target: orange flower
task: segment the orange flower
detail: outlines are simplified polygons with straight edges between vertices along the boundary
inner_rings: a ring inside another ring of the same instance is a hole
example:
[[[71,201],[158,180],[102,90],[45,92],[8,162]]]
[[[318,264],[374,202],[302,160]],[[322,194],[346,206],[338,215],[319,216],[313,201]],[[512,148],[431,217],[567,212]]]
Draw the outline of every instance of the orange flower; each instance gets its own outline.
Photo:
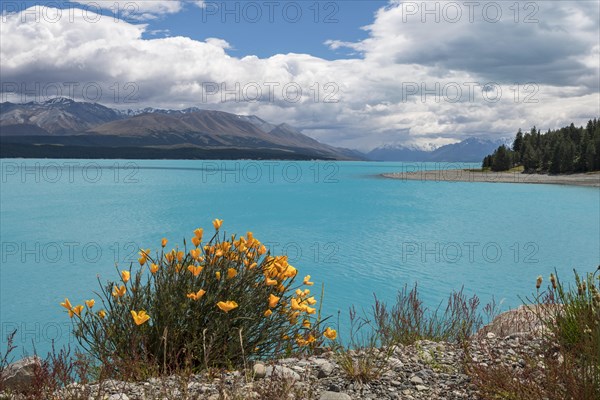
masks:
[[[335,340],[337,336],[337,331],[329,327],[328,326],[324,332],[323,333],[323,337],[324,335],[327,339],[334,340]]]
[[[206,292],[205,291],[201,289],[195,293],[188,293],[186,296],[191,299],[195,301],[199,300]]]
[[[266,310],[263,315],[266,317],[268,317],[272,315],[272,311],[270,310]]]
[[[298,303],[297,299],[293,298],[291,300],[291,309],[295,311],[302,311],[304,310],[306,306],[303,306]]]
[[[198,247],[200,245],[201,241],[201,239],[200,239],[195,236],[191,239],[191,240],[195,247]]]
[[[258,254],[261,255],[265,254],[267,250],[265,246],[263,245],[261,245],[258,250]]]
[[[234,301],[227,301],[225,302],[221,301],[217,303],[217,307],[223,311],[227,313],[232,310],[238,307],[238,304]]]
[[[200,240],[202,240],[203,234],[203,228],[199,228],[195,230],[194,231],[195,237],[199,239]]]
[[[216,219],[212,222],[215,229],[215,230],[219,230],[222,225],[223,221],[222,219]]]
[[[85,301],[86,306],[91,309],[95,305],[95,301],[94,299],[90,299],[90,300]]]
[[[183,259],[184,255],[183,251],[178,251],[176,254],[177,259],[180,263]]]
[[[82,311],[84,307],[83,305],[78,305],[74,307],[73,306],[72,310],[69,310],[69,316],[72,317],[73,317],[74,314],[78,316],[80,316]]]
[[[124,296],[126,293],[126,287],[124,286],[118,287],[116,285],[113,289],[112,294],[116,298]]]
[[[305,300],[309,305],[315,305],[317,302],[314,297],[315,296],[308,298]]]
[[[311,324],[309,320],[303,320],[302,326],[306,328],[310,328],[311,326]]]
[[[285,270],[284,272],[284,276],[287,278],[291,278],[296,276],[297,272],[296,268],[290,265],[288,265]]]
[[[277,280],[271,279],[267,277],[265,281],[265,284],[268,286],[273,286],[278,284]]]
[[[161,243],[162,248],[163,248],[167,245],[168,241],[166,238],[162,238]]]
[[[220,280],[221,276],[221,274],[218,270],[215,274],[217,280]]]
[[[197,276],[202,272],[203,268],[202,266],[196,266],[190,265],[189,264],[188,269],[193,275],[193,276]]]
[[[146,312],[142,310],[138,312],[131,310],[131,314],[134,321],[137,326],[141,325],[148,321],[150,317]]]
[[[105,318],[106,314],[107,313],[103,310],[101,310],[98,312],[98,316],[102,319]]]
[[[60,303],[60,305],[70,311],[73,307],[68,298],[65,298],[64,302]]]
[[[147,250],[142,250],[139,252],[140,256],[140,257],[138,260],[138,261],[141,267],[142,266],[147,262],[147,258],[149,255],[151,251],[150,249],[145,249]]]
[[[306,306],[305,310],[307,314],[314,314],[316,313],[316,309],[315,308]]]
[[[280,297],[278,297],[272,294],[270,294],[268,303],[270,308],[274,308],[276,306],[280,299]]]
[[[128,271],[122,271],[121,273],[121,277],[124,283],[127,283],[130,279],[130,272]]]
[[[157,264],[153,263],[150,266],[150,271],[153,275],[154,274],[158,271],[159,268]]]
[[[312,275],[308,275],[304,277],[303,284],[309,286],[315,285],[314,284],[314,282],[310,282],[311,276]]]
[[[172,263],[174,256],[174,251],[172,251],[170,252],[166,254],[165,253],[165,258],[169,264]]]
[[[234,278],[237,274],[237,270],[233,268],[229,268],[227,272],[227,278],[230,279]]]

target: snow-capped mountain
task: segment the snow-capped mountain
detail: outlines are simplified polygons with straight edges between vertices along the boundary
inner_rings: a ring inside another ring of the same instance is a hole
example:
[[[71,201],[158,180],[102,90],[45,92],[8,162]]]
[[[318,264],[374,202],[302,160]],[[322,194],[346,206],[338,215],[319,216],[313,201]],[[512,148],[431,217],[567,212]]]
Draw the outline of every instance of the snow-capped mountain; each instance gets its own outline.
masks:
[[[487,155],[491,153],[499,146],[507,143],[506,139],[493,140],[482,138],[471,137],[457,143],[442,146],[432,150],[424,150],[416,147],[394,146],[388,145],[379,147],[367,153],[367,157],[372,160],[379,161],[443,162],[480,162]]]
[[[171,110],[147,108],[122,112],[94,103],[75,102],[69,99],[57,98],[40,103],[15,104],[6,102],[0,105],[0,135],[4,147],[17,151],[11,156],[22,156],[26,153],[38,156],[64,156],[83,152],[96,156],[102,148],[116,157],[125,150],[124,158],[129,158],[132,152],[136,157],[185,158],[276,158],[299,159],[357,159],[353,153],[321,143],[309,137],[287,124],[274,125],[254,115],[244,116],[219,111],[205,110],[193,107],[180,110]],[[31,147],[23,150],[23,146]]]

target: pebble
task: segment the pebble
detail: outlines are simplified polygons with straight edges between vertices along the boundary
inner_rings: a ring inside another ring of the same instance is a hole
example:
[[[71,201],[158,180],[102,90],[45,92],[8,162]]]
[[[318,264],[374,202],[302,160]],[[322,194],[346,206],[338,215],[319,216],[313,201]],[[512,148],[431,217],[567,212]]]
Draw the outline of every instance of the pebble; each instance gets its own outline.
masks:
[[[352,399],[348,394],[336,392],[328,391],[324,391],[319,398],[321,400],[352,400]]]
[[[255,379],[261,379],[265,377],[267,372],[266,369],[265,365],[262,363],[255,363],[253,367],[253,375]]]

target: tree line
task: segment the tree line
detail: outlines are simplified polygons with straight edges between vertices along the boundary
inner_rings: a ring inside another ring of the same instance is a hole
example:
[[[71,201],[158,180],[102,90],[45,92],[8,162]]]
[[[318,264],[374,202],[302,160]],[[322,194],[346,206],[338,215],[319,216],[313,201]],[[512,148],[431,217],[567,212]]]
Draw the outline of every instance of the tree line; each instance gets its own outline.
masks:
[[[511,147],[504,145],[497,148],[494,152],[483,159],[482,165],[483,169],[490,169],[494,171],[505,171],[522,165],[525,173],[548,173],[552,174],[596,171],[600,169],[600,119],[594,118],[593,120],[589,120],[586,127],[575,127],[572,122],[569,126],[554,130],[549,130],[543,134],[534,126],[529,132],[524,134],[519,128]]]

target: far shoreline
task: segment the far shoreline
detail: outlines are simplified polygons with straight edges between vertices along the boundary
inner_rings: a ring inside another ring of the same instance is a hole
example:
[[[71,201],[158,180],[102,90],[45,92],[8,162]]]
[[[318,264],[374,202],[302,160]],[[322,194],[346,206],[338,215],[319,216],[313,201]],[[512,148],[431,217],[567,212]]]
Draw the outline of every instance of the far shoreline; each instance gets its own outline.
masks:
[[[469,182],[492,183],[547,184],[552,184],[600,188],[600,172],[570,174],[560,175],[536,174],[525,174],[521,172],[484,172],[465,169],[439,169],[435,170],[429,170],[389,173],[380,174],[380,176],[391,179],[401,180],[422,181],[449,182]]]

